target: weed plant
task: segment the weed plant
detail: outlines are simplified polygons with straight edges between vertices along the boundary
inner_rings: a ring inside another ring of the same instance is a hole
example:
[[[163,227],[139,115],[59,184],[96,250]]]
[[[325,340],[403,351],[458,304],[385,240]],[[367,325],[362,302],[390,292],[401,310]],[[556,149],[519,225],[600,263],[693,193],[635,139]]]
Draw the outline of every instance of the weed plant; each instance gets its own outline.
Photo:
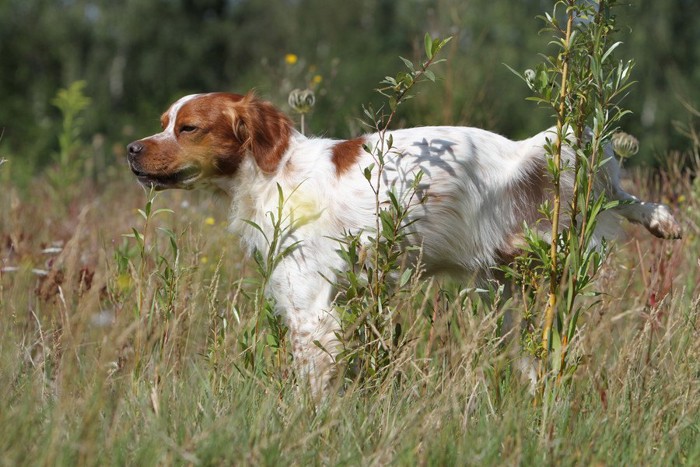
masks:
[[[541,207],[542,218],[551,226],[549,242],[543,241],[533,226],[525,226],[527,245],[525,253],[516,259],[512,268],[506,268],[507,275],[522,289],[526,310],[544,309],[543,314],[527,312],[526,319],[529,323],[524,338],[540,363],[539,380],[541,392],[547,387],[551,390],[552,376],[559,385],[575,372],[580,356],[570,350],[577,336],[580,314],[596,306],[596,302],[582,298],[599,296],[594,280],[603,265],[607,250],[605,239],[597,238],[596,229],[599,216],[620,203],[593,192],[594,181],[604,164],[615,163],[605,151],[627,111],[620,104],[632,84],[631,77],[632,63],[614,59],[614,51],[621,43],[610,40],[615,30],[614,0],[593,3],[567,0],[556,2],[552,13],[544,15],[545,30],[553,35],[554,55],[544,55],[545,62],[533,70],[528,70],[521,76],[535,95],[530,99],[552,110],[556,125],[553,137],[546,147],[549,156],[548,167],[553,187],[552,199]],[[563,172],[572,172],[573,194],[567,195],[562,187],[561,178]],[[561,159],[564,145],[570,146],[575,154],[573,166],[569,166]],[[547,303],[542,306],[544,294],[537,291],[547,288]]]

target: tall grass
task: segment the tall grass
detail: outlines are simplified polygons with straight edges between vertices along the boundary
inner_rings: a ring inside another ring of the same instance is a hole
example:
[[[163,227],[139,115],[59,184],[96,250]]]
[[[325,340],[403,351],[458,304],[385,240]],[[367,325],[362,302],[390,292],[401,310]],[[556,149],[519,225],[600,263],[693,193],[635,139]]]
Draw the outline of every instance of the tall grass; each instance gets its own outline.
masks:
[[[627,181],[642,198],[671,202],[680,212],[686,234],[683,240],[667,244],[631,227],[628,238],[612,247],[596,278],[599,303],[581,313],[573,344],[566,350],[576,366],[566,385],[550,385],[544,404],[534,405],[528,386],[512,369],[511,354],[500,335],[501,318],[512,302],[497,307],[480,292],[446,281],[425,278],[397,259],[393,243],[383,241],[400,234],[402,207],[383,213],[376,231],[386,230],[375,251],[404,272],[382,271],[397,276],[398,288],[360,296],[358,276],[346,275],[340,306],[346,331],[360,343],[344,355],[350,374],[371,373],[366,378],[348,378],[344,393],[317,405],[297,388],[284,328],[261,292],[278,252],[271,238],[271,254],[246,261],[235,239],[225,232],[229,207],[197,192],[144,193],[125,170],[117,171],[109,184],[98,187],[85,176],[58,197],[52,172],[39,177],[25,190],[14,185],[12,162],[0,165],[0,358],[0,465],[209,464],[275,465],[280,464],[591,464],[696,465],[700,463],[700,279],[697,253],[700,249],[700,182],[696,179],[700,141],[692,123],[682,127],[692,144],[687,154],[669,154],[664,169],[656,174],[636,170]],[[351,264],[361,264],[362,251],[350,240],[343,252]],[[385,321],[353,321],[370,298],[371,317]]]
[[[432,283],[404,298],[400,318],[407,340],[388,370],[402,376],[371,388],[353,388],[318,409],[296,391],[286,347],[274,350],[265,335],[274,331],[258,324],[262,314],[254,265],[243,260],[236,240],[225,233],[226,207],[189,192],[162,193],[154,199],[148,224],[141,213],[149,198],[126,174],[98,192],[88,181],[80,183],[65,215],[42,177],[37,178],[30,192],[23,194],[8,181],[1,193],[0,360],[0,461],[3,465],[70,464],[147,464],[406,463],[511,463],[697,464],[700,460],[700,367],[698,263],[697,259],[700,191],[694,170],[683,170],[675,155],[664,172],[653,176],[639,171],[631,182],[650,191],[643,196],[678,202],[688,234],[681,242],[665,243],[632,228],[629,239],[615,247],[599,279],[603,303],[585,318],[577,351],[581,364],[571,384],[560,389],[543,426],[541,409],[533,406],[527,387],[512,371],[498,335],[499,314],[488,315],[455,285]],[[424,316],[438,289],[440,311],[433,322]],[[126,236],[134,229],[144,234],[143,246]],[[250,331],[261,332],[251,357]],[[252,357],[264,371],[252,371],[246,360]],[[167,205],[175,213],[154,211]]]

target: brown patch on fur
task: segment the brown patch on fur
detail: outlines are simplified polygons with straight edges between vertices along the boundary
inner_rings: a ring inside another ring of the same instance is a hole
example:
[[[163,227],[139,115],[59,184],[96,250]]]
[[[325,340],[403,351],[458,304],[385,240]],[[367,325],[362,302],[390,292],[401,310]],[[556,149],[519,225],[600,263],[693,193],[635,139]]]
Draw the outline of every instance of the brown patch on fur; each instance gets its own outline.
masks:
[[[515,214],[518,221],[518,228],[524,220],[532,228],[542,217],[538,210],[539,206],[544,202],[547,195],[547,187],[551,185],[547,171],[543,161],[533,160],[525,173],[510,186],[507,194],[508,198],[513,200]]]
[[[525,240],[522,233],[511,233],[505,240],[501,247],[496,250],[495,254],[496,262],[503,265],[510,264],[517,256],[521,254],[523,246],[525,245]]]
[[[292,123],[290,119],[271,104],[257,99],[253,94],[249,93],[236,105],[232,108],[229,114],[232,118],[232,125],[235,136],[242,142],[242,148],[250,150],[257,164],[263,172],[270,173],[277,171],[282,157],[289,146],[289,141],[292,131]]]
[[[359,159],[363,150],[364,138],[361,137],[336,143],[332,148],[332,161],[336,167],[336,174],[341,175],[350,169]]]
[[[509,264],[520,254],[525,243],[522,228],[524,221],[531,229],[550,229],[550,223],[543,220],[538,207],[546,200],[548,188],[551,184],[544,162],[536,159],[524,162],[529,165],[522,176],[517,179],[508,187],[506,195],[508,199],[512,200],[516,223],[512,227],[511,233],[506,237],[501,245],[495,252],[495,257],[498,264]]]
[[[167,110],[166,112],[162,114],[160,119],[161,127],[163,130],[168,126],[169,120],[169,113]]]
[[[238,94],[218,93],[212,93],[197,97],[187,102],[177,113],[174,131],[178,142],[187,158],[198,163],[202,167],[205,174],[209,176],[232,176],[237,170],[243,157],[242,143],[232,129],[228,111],[242,102],[244,97]],[[182,126],[194,126],[201,129],[191,134],[180,132]]]

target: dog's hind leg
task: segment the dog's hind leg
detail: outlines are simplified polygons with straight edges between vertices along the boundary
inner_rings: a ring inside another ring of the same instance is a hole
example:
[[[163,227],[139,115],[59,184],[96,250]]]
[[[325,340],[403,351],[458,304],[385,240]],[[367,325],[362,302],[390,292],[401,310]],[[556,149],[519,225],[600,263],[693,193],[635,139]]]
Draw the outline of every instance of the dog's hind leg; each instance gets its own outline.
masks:
[[[626,192],[620,187],[619,182],[615,181],[610,188],[608,195],[610,200],[614,201],[616,200],[622,203],[613,208],[613,212],[625,218],[631,222],[643,225],[648,231],[657,237],[667,239],[680,239],[682,235],[682,230],[680,225],[674,217],[669,207],[663,204],[642,201],[636,197]]]
[[[680,239],[682,235],[681,227],[672,214],[669,207],[663,204],[644,202],[630,195],[620,200],[624,203],[614,208],[614,211],[630,221],[636,223],[643,225],[650,232],[657,237],[667,239]]]
[[[609,159],[605,165],[601,180],[605,185],[607,196],[610,201],[621,201],[619,205],[613,208],[613,212],[623,217],[631,222],[643,225],[648,231],[657,237],[667,239],[679,239],[682,235],[681,227],[674,217],[669,207],[663,204],[643,201],[625,191],[620,185],[619,172],[619,167],[616,161],[612,156],[612,148],[608,146],[604,149]]]

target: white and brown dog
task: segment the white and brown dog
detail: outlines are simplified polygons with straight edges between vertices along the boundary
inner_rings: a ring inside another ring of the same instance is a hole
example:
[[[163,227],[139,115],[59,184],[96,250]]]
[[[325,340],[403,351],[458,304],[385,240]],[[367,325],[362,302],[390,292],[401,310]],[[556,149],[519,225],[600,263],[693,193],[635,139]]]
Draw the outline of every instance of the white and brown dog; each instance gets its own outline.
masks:
[[[295,130],[290,119],[270,104],[250,95],[214,93],[185,96],[173,104],[161,117],[162,132],[128,144],[128,162],[141,184],[158,189],[208,187],[221,189],[231,197],[231,230],[241,235],[248,251],[268,252],[267,239],[273,236],[270,213],[278,213],[278,186],[284,194],[285,244],[297,244],[272,272],[268,291],[289,328],[294,358],[300,374],[307,378],[315,395],[323,393],[331,377],[339,324],[333,310],[333,286],[329,281],[344,264],[337,252],[337,239],[349,232],[371,232],[375,229],[378,206],[374,191],[363,170],[377,161],[365,148],[383,144],[378,134],[369,134],[349,141],[306,137]],[[423,172],[410,211],[413,243],[422,246],[422,259],[427,272],[488,277],[493,267],[510,260],[522,244],[523,222],[533,227],[541,216],[537,209],[549,195],[545,145],[556,138],[551,130],[517,143],[488,131],[463,127],[421,127],[388,132],[393,142],[385,157],[386,164],[381,178],[379,208],[388,201],[387,190],[393,190],[400,197],[410,189],[417,172]],[[662,238],[680,238],[681,229],[667,206],[641,201],[621,190],[616,163],[607,163],[595,183],[596,190],[611,199],[626,202],[598,216],[598,238],[613,235],[620,216],[645,226],[652,234]],[[562,188],[570,192],[573,184],[571,171],[562,172]],[[573,150],[564,145],[563,164],[572,166]],[[262,233],[245,221],[251,221],[262,228]],[[329,353],[317,347],[317,340]]]

